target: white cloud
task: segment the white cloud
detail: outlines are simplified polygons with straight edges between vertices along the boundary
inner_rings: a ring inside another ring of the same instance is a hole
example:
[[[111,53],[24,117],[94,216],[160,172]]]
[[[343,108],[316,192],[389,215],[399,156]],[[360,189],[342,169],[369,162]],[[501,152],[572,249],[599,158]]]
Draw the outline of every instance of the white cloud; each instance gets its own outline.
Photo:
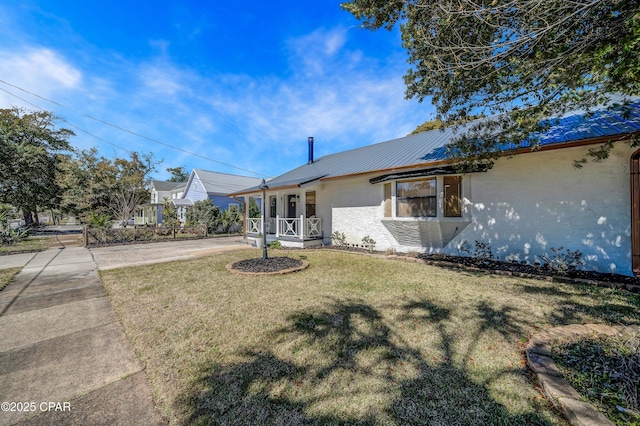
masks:
[[[163,43],[157,43],[158,57],[148,61],[133,62],[111,54],[100,55],[100,66],[83,64],[83,71],[54,50],[35,48],[0,52],[5,59],[0,64],[0,79],[63,103],[62,116],[113,143],[134,151],[154,152],[166,161],[159,169],[182,165],[239,173],[149,141],[83,118],[83,114],[89,114],[132,131],[225,163],[271,175],[281,173],[305,161],[307,136],[316,136],[316,156],[403,136],[424,120],[428,106],[404,100],[404,87],[401,76],[404,71],[405,60],[396,57],[372,59],[362,51],[349,48],[349,32],[342,28],[318,30],[299,38],[286,41],[290,69],[287,75],[204,74],[172,61]],[[79,132],[71,143],[85,147],[105,144]],[[105,156],[113,155],[113,148],[105,145]],[[0,91],[0,102],[11,104],[5,97]]]
[[[13,85],[37,94],[43,97],[54,97],[59,94],[77,88],[81,85],[83,78],[82,72],[65,59],[62,55],[50,49],[34,47],[17,51],[0,51],[0,55],[3,59],[0,63],[0,73],[1,79]],[[0,96],[0,101],[4,105],[23,105],[20,100],[3,92]],[[6,89],[24,98],[22,93],[16,89]]]

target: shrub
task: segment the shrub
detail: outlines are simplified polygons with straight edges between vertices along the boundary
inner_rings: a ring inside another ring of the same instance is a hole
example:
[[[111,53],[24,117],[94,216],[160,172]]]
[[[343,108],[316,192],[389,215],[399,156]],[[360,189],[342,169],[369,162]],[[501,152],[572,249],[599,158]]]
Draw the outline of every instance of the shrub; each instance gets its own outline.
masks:
[[[196,201],[193,206],[189,207],[187,211],[187,226],[192,226],[198,224],[207,226],[208,232],[212,234],[217,232],[220,224],[220,218],[222,213],[219,207],[214,204],[212,200],[206,199],[207,200]]]
[[[544,255],[541,257],[546,266],[557,273],[562,275],[566,274],[569,270],[585,264],[585,262],[582,258],[582,253],[578,250],[572,251],[569,249],[564,250],[564,247],[555,248],[551,247],[550,249],[553,254],[551,255]]]
[[[16,243],[22,240],[27,238],[29,235],[29,230],[20,228],[13,229],[8,223],[2,227],[1,240],[1,245],[11,245]]]
[[[331,235],[332,244],[334,244],[339,247],[347,247],[346,236],[344,233],[338,231],[334,231]]]
[[[281,249],[282,247],[280,241],[276,240],[268,244],[268,248],[273,249]]]
[[[111,224],[111,220],[110,216],[104,213],[98,213],[92,212],[89,216],[89,226],[97,228],[108,228]]]
[[[475,254],[474,252],[475,257],[482,259],[494,259],[494,257],[490,243],[478,241],[476,239],[475,244]]]
[[[376,241],[367,235],[368,236],[363,237],[362,239],[363,247],[368,249],[372,253],[375,247]]]

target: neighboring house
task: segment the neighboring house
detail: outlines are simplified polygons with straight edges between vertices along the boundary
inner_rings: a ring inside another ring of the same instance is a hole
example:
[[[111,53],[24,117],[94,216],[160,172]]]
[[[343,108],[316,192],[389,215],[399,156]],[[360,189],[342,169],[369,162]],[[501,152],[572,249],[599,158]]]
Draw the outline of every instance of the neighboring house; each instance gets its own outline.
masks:
[[[199,169],[193,169],[185,188],[184,198],[194,203],[201,200],[209,199],[222,210],[227,210],[232,206],[236,206],[242,211],[241,203],[236,199],[229,197],[228,194],[258,185],[262,179],[251,177],[221,173]]]
[[[170,200],[177,209],[179,220],[183,225],[186,221],[186,210],[196,202],[209,199],[222,210],[227,210],[232,206],[237,206],[241,212],[243,208],[241,201],[227,196],[228,193],[235,192],[256,185],[262,181],[258,178],[228,174],[198,169],[193,169],[187,182],[177,183],[153,180],[150,186],[151,198],[151,203],[138,206],[136,210],[135,225],[157,225],[162,223],[162,211],[165,198]]]
[[[280,240],[284,246],[305,246],[331,242],[331,234],[337,231],[345,234],[349,244],[360,244],[366,235],[375,241],[375,249],[425,253],[472,254],[477,242],[487,244],[498,259],[534,263],[560,248],[582,252],[586,269],[630,275],[640,272],[640,150],[625,142],[640,129],[640,102],[635,102],[626,116],[611,108],[599,110],[592,114],[567,116],[542,136],[539,150],[504,148],[513,156],[497,160],[493,168],[485,172],[458,174],[446,156],[445,144],[457,135],[451,129],[430,131],[330,155],[313,160],[313,142],[310,140],[309,163],[266,182],[266,220],[248,219],[248,236],[255,238],[266,228],[269,240]],[[588,150],[610,140],[615,142],[609,158],[600,162],[587,164],[581,169],[572,168],[573,161],[584,157]],[[262,190],[258,185],[231,195],[246,197],[262,197]]]
[[[150,185],[151,203],[163,203],[164,199],[182,199],[186,188],[187,182],[175,182],[152,180]]]
[[[150,193],[150,203],[141,205],[136,207],[135,212],[134,221],[135,225],[157,225],[162,223],[162,212],[163,204],[165,199],[175,200],[182,199],[186,186],[186,182],[175,182],[152,180],[149,187]]]

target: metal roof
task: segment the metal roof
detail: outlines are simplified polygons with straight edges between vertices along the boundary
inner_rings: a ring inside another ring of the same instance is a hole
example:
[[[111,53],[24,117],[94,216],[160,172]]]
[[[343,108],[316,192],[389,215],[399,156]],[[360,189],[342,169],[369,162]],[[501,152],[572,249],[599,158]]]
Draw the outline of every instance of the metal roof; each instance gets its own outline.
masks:
[[[151,182],[154,188],[158,191],[172,191],[182,189],[186,187],[187,182],[176,182],[153,180]]]
[[[171,199],[170,201],[177,207],[183,207],[181,206],[188,207],[192,206],[195,204],[189,199]]]
[[[315,162],[301,166],[274,178],[266,182],[271,190],[320,179],[325,179],[378,171],[382,172],[412,167],[428,166],[447,159],[446,144],[459,134],[463,129],[448,128],[443,130],[433,130],[388,141],[320,157]],[[640,131],[640,99],[636,99],[626,108],[614,105],[590,112],[575,112],[552,120],[552,127],[542,134],[537,135],[541,146],[626,134]],[[526,142],[517,146],[512,143],[499,148],[505,151],[529,146]],[[255,192],[257,188],[250,187],[237,193]]]
[[[198,169],[194,169],[189,182],[190,182],[194,174],[197,175],[205,190],[209,194],[219,194],[224,195],[240,191],[246,188],[252,187],[260,184],[262,179],[258,178],[222,173]]]

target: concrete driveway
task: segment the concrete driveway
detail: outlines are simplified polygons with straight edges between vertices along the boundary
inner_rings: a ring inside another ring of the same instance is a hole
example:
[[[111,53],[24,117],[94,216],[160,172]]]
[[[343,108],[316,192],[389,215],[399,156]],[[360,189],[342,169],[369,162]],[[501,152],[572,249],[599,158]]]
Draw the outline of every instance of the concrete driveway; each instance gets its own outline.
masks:
[[[91,253],[100,270],[105,270],[123,267],[197,258],[198,257],[211,255],[220,252],[250,248],[248,244],[242,241],[242,237],[222,237],[205,239],[182,241],[174,241],[158,243],[135,244],[90,248]]]

